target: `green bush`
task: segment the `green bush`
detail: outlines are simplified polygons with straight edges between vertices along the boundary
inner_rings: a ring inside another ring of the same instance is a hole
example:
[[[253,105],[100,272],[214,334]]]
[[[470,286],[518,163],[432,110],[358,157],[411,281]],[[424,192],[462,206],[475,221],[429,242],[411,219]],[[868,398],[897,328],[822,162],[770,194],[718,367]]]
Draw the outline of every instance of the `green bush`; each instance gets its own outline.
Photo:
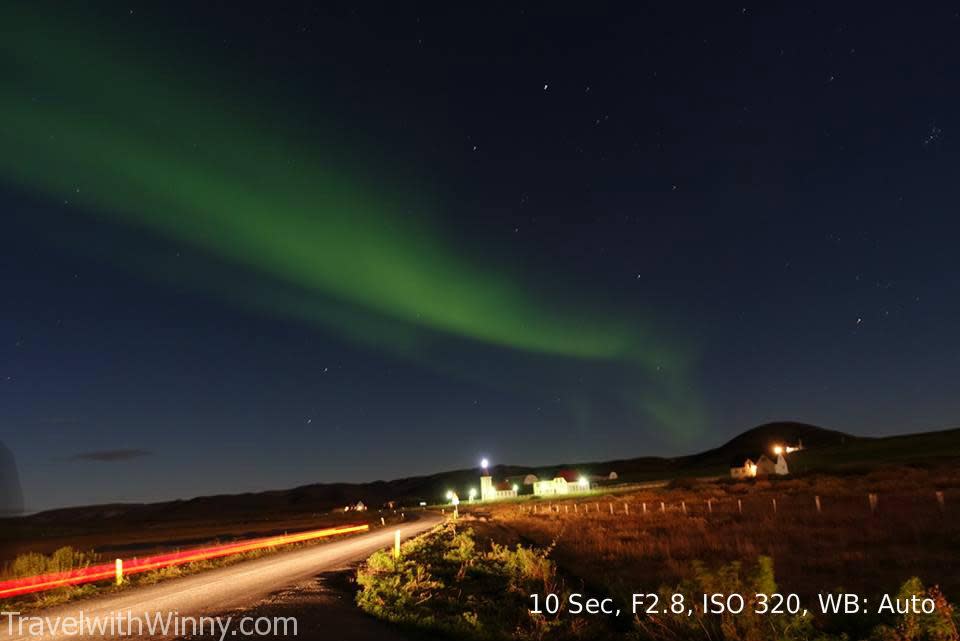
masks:
[[[897,599],[908,599],[914,596],[922,598],[927,597],[932,599],[936,609],[931,613],[907,613],[899,615],[894,625],[882,625],[875,628],[871,637],[871,641],[960,641],[960,632],[958,632],[958,617],[953,607],[936,587],[926,589],[919,578],[914,577],[905,582],[901,587],[897,595]]]
[[[739,561],[711,568],[700,562],[694,563],[693,578],[685,581],[675,588],[661,588],[660,593],[661,603],[668,605],[673,594],[682,594],[687,605],[693,609],[692,615],[662,614],[637,617],[636,624],[639,639],[651,641],[688,641],[692,639],[707,641],[839,641],[845,637],[831,637],[818,632],[813,625],[812,616],[781,614],[756,614],[755,594],[772,594],[776,592],[772,559],[761,555],[755,565],[745,568]],[[742,613],[707,614],[702,611],[702,594],[741,594],[747,603]]]
[[[514,549],[494,544],[490,551],[479,551],[470,529],[458,529],[452,524],[448,524],[404,544],[400,559],[395,559],[390,552],[377,552],[359,569],[357,579],[361,588],[357,595],[357,604],[365,611],[377,617],[413,628],[444,633],[460,639],[542,639],[549,634],[554,638],[573,635],[576,627],[557,618],[531,614],[529,594],[560,590],[555,566],[545,552],[518,546]]]
[[[11,578],[20,578],[50,573],[63,572],[86,568],[98,562],[100,556],[91,551],[86,552],[80,551],[68,546],[59,548],[49,556],[33,552],[18,555],[3,572],[4,576]]]

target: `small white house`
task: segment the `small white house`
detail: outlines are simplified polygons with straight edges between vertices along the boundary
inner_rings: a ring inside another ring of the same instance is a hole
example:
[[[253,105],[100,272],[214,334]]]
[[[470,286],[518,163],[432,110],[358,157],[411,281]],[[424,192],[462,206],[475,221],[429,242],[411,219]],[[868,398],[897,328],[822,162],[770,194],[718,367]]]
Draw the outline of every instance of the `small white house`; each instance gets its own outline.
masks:
[[[780,475],[785,475],[789,474],[789,470],[787,462],[785,458],[782,453],[777,455],[777,459],[775,465],[775,474]]]
[[[778,453],[775,461],[763,454],[757,461],[757,475],[761,476],[786,475],[790,472],[786,461],[782,453]]]
[[[736,459],[731,463],[730,474],[732,478],[737,479],[752,478],[756,476],[757,470],[757,465],[749,458],[745,457],[741,457]]]
[[[730,472],[732,478],[736,479],[740,479],[770,476],[781,476],[789,474],[789,468],[786,460],[782,453],[777,453],[776,461],[763,454],[754,461],[750,458],[742,457],[736,459],[731,463]]]
[[[508,499],[517,497],[517,493],[516,486],[507,481],[503,481],[494,485],[494,497],[497,499]]]
[[[551,480],[537,481],[534,484],[534,488],[533,493],[538,496],[557,495],[564,495],[569,493],[569,485],[566,479],[561,476],[558,476]]]

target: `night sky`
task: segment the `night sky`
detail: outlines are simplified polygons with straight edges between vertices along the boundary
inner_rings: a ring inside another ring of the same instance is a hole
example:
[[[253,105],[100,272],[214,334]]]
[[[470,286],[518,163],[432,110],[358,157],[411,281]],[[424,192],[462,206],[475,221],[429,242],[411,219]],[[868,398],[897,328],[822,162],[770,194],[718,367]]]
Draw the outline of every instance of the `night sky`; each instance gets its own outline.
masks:
[[[588,5],[567,12],[553,5],[439,6],[393,3],[322,7],[317,3],[98,3],[98,9],[20,1],[0,8],[0,283],[0,439],[17,459],[26,510],[109,501],[142,501],[287,487],[314,482],[386,479],[476,465],[482,454],[496,463],[544,464],[685,453],[712,447],[763,421],[800,420],[865,436],[955,427],[960,413],[958,201],[960,196],[960,8],[797,3],[781,10],[727,3]]]

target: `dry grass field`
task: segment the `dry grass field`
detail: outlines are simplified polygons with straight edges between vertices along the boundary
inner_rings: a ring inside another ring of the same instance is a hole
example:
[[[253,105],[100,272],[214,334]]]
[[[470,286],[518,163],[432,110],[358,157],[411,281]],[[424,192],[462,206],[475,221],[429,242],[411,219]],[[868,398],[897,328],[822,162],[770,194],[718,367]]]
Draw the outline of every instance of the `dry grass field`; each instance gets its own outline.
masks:
[[[926,469],[921,467],[885,467],[865,474],[750,481],[689,484],[624,494],[572,496],[563,499],[508,503],[471,510],[477,531],[501,542],[554,546],[551,555],[565,572],[583,581],[586,587],[619,596],[676,585],[691,575],[695,560],[711,565],[737,561],[754,564],[760,555],[772,557],[779,590],[815,599],[816,593],[842,589],[868,595],[894,593],[907,578],[918,575],[927,585],[938,584],[952,601],[960,601],[960,468],[950,466]],[[869,494],[876,495],[876,510],[871,509]]]
[[[378,523],[381,515],[377,512],[337,512],[269,515],[254,519],[246,515],[212,515],[208,518],[173,521],[129,521],[122,518],[106,519],[66,526],[59,524],[51,525],[14,521],[0,533],[0,567],[17,557],[29,553],[49,554],[62,547],[69,546],[79,550],[92,550],[105,557],[147,555],[171,550],[205,545],[210,543],[252,538],[347,524]]]

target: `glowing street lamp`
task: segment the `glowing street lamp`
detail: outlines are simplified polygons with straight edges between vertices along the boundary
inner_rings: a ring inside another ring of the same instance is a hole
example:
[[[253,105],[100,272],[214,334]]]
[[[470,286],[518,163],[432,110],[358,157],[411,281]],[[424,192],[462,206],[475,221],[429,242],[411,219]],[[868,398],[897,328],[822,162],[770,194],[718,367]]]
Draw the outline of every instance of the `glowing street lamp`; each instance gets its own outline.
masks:
[[[476,488],[470,488],[469,491],[469,498],[472,502],[474,500],[477,494],[477,492]]]
[[[512,487],[513,492],[518,492],[518,488],[519,489],[517,484],[513,484]]]
[[[778,455],[778,456],[782,454],[784,450],[784,448],[780,445],[774,445],[773,450],[774,454]]]
[[[579,479],[579,486],[584,489],[586,489],[589,485],[589,481],[586,476],[581,476]]]
[[[488,466],[489,468],[489,462],[487,458],[482,458],[481,462],[480,463],[482,468],[486,473]]]

